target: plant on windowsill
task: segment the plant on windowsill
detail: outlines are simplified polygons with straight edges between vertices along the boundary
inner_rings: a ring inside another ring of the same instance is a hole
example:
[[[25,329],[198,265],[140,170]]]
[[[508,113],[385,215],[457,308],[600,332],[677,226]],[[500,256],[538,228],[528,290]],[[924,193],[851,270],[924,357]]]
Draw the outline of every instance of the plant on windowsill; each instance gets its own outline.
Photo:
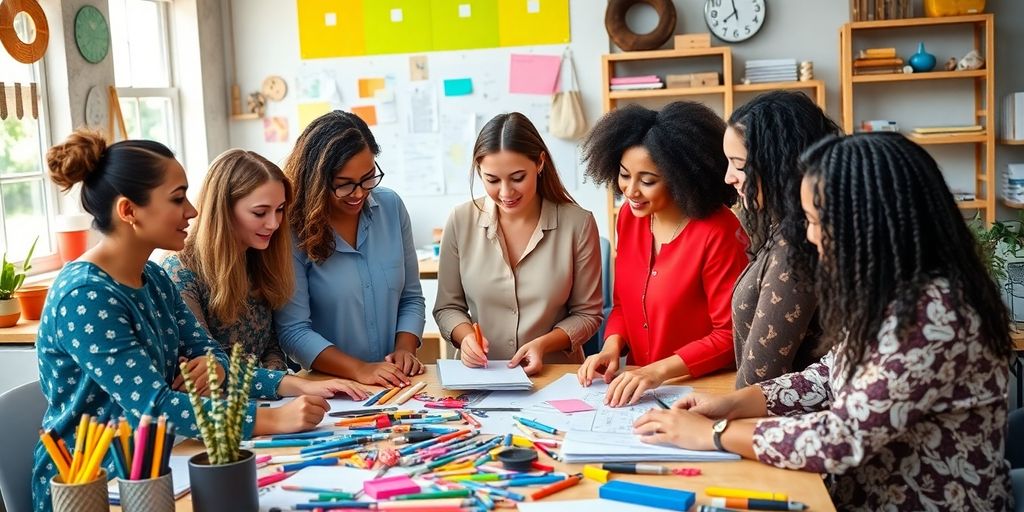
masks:
[[[38,236],[31,246],[22,264],[21,272],[17,270],[13,263],[7,261],[5,252],[0,263],[0,328],[15,326],[21,316],[21,307],[19,301],[14,298],[14,294],[21,286],[24,281],[27,272],[32,268],[30,263],[38,238]]]
[[[1017,220],[1005,221],[994,221],[991,226],[986,226],[980,215],[976,215],[968,224],[977,241],[979,254],[983,262],[995,282],[1001,285],[1007,278],[1006,266],[1008,257],[1017,257],[1021,256],[1020,252],[1024,247],[1024,212],[1019,212]]]

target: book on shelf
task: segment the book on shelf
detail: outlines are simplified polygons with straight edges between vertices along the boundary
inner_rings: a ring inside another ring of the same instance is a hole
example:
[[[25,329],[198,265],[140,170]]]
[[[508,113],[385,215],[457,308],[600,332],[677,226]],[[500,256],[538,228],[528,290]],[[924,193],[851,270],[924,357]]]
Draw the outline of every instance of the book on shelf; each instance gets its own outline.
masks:
[[[860,127],[860,132],[899,132],[899,127],[897,121],[887,120],[866,120],[861,122]]]
[[[1001,135],[1002,139],[1010,141],[1017,141],[1024,140],[1024,92],[1014,92],[1006,95],[1004,99],[1002,116]]]
[[[624,84],[620,85],[610,85],[610,91],[649,90],[663,89],[665,83],[659,82],[653,83]]]
[[[897,55],[895,47],[891,48],[869,48],[860,50],[858,54],[858,58],[895,58]]]
[[[611,85],[643,84],[657,82],[661,81],[657,75],[644,75],[642,76],[633,76],[613,77],[609,80]]]
[[[855,70],[854,76],[869,75],[876,75],[899,74],[905,74],[904,66],[893,66],[891,67],[863,68]]]
[[[902,58],[896,57],[890,58],[859,58],[854,60],[853,65],[855,69],[867,68],[903,66],[904,62]]]
[[[913,129],[913,134],[917,136],[943,135],[980,132],[984,130],[984,127],[980,125],[963,125],[959,126],[945,126],[923,127],[917,127]]]

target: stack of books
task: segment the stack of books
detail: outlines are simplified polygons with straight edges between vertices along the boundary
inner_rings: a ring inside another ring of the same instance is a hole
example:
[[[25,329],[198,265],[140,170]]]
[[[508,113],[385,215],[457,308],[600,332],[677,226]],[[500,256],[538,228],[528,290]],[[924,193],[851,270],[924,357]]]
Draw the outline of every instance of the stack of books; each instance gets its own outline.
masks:
[[[657,75],[645,75],[642,76],[614,77],[610,79],[610,90],[615,91],[638,90],[644,90],[663,89],[664,83]]]
[[[868,48],[860,51],[858,58],[854,59],[853,66],[855,75],[881,74],[886,74],[903,73],[903,69],[905,64],[903,59],[897,56],[895,48]]]
[[[754,83],[762,83],[796,81],[798,78],[798,65],[796,59],[765,59],[763,60],[751,60],[746,62],[745,67],[745,82]]]

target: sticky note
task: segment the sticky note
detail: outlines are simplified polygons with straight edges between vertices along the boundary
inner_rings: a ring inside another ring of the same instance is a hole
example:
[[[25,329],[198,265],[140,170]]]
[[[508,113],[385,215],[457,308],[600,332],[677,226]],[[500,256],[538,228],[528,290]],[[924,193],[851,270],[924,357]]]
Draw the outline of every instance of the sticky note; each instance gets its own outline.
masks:
[[[578,412],[591,411],[595,409],[588,403],[579,399],[564,399],[562,400],[550,400],[546,402],[551,405],[561,412],[566,414]]]
[[[377,91],[386,87],[386,83],[384,78],[360,78],[358,82],[359,98],[371,98],[375,97]]]
[[[459,4],[458,9],[459,17],[466,18],[471,16],[471,4]]]
[[[324,22],[325,26],[332,27],[337,25],[337,15],[334,11],[325,13]]]
[[[373,105],[367,105],[365,106],[355,106],[351,107],[351,112],[359,117],[370,126],[375,126],[377,123],[377,118],[376,107]]]
[[[540,0],[527,0],[527,12],[531,14],[540,13]]]
[[[410,80],[413,81],[418,81],[427,80],[429,77],[429,71],[428,67],[427,56],[423,55],[409,56]]]
[[[315,119],[327,113],[331,110],[331,105],[327,102],[314,102],[310,103],[298,103],[298,130],[301,131]]]
[[[390,9],[390,18],[393,23],[398,23],[403,21],[403,13],[402,9],[396,9]]]
[[[557,88],[561,61],[561,57],[557,55],[541,55],[511,54],[509,77],[509,93],[551,95],[555,93]]]
[[[468,78],[461,78],[457,79],[448,79],[444,80],[444,94],[449,97],[456,96],[470,95],[473,91],[472,79]]]

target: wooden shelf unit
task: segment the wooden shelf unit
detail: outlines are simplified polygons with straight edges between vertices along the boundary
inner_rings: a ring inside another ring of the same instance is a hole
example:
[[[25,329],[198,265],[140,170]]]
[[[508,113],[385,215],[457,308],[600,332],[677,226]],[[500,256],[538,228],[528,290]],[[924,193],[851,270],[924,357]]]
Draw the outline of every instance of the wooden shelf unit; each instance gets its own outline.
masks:
[[[776,90],[805,90],[822,109],[826,109],[824,81],[820,80],[747,84],[734,84],[732,69],[732,56],[730,47],[712,47],[704,49],[642,51],[607,54],[602,57],[603,112],[607,113],[617,107],[620,100],[652,99],[670,101],[696,95],[721,95],[723,99],[723,111],[719,113],[726,119],[733,110],[735,94],[761,93]],[[722,62],[722,85],[710,87],[679,88],[627,91],[610,91],[611,78],[615,77],[615,64],[622,62],[653,61],[708,57],[719,57]],[[607,192],[608,231],[613,253],[616,246],[616,223],[619,204],[616,204],[614,192],[610,188]]]
[[[1024,146],[1024,140],[1018,140],[1000,139],[999,144],[1005,145],[1009,145],[1013,146],[1017,145]]]
[[[854,133],[856,120],[854,112],[855,85],[865,83],[890,83],[907,82],[912,83],[924,80],[957,80],[972,79],[974,84],[974,123],[986,127],[984,132],[951,134],[940,136],[923,136],[907,135],[911,140],[924,146],[951,144],[974,144],[975,200],[957,202],[961,209],[982,211],[986,222],[990,224],[995,221],[996,212],[995,145],[995,82],[994,78],[995,58],[994,18],[992,14],[877,21],[855,22],[845,24],[840,30],[840,64],[842,127],[848,133]],[[877,30],[901,30],[944,25],[969,25],[973,30],[973,45],[982,53],[985,60],[985,68],[979,70],[957,71],[936,71],[924,73],[868,75],[854,75],[853,62],[855,37],[861,33]]]

